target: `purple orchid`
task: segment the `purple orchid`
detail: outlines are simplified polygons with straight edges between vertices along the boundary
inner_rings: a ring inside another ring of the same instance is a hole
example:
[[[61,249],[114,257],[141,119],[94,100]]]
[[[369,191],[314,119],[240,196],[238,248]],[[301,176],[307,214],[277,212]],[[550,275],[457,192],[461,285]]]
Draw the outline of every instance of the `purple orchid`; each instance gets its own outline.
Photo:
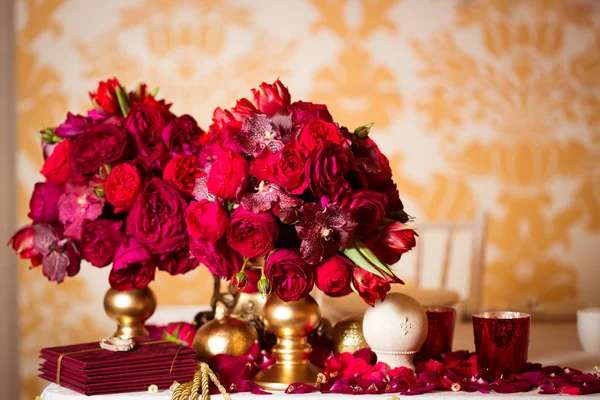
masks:
[[[235,142],[244,153],[258,156],[264,148],[269,148],[273,153],[277,153],[284,145],[280,133],[271,122],[269,118],[261,114],[249,116],[242,124],[242,132],[235,137]]]
[[[65,225],[64,236],[79,240],[81,239],[83,225],[86,220],[96,220],[102,213],[105,199],[97,196],[91,186],[79,184],[67,184],[66,192],[62,195],[58,201],[59,215],[59,221]]]
[[[321,261],[325,254],[332,254],[341,248],[345,248],[351,243],[357,223],[351,220],[349,211],[342,208],[342,206],[336,203],[329,203],[323,210],[320,205],[316,203],[310,203],[303,205],[300,209],[300,218],[296,226],[297,233],[302,242],[300,249],[304,260],[310,264],[315,264]]]
[[[42,255],[42,269],[43,273],[50,281],[63,282],[66,277],[76,275],[80,269],[81,256],[77,249],[71,240],[63,238],[52,226],[44,223],[36,223],[32,225],[35,233],[33,240],[33,246],[36,252]]]
[[[262,180],[257,187],[257,192],[251,193],[247,193],[242,196],[240,204],[245,208],[255,213],[258,213],[272,210],[275,205],[280,209],[286,209],[300,206],[303,200],[298,197],[289,194],[279,186]],[[275,213],[277,216],[278,212]]]

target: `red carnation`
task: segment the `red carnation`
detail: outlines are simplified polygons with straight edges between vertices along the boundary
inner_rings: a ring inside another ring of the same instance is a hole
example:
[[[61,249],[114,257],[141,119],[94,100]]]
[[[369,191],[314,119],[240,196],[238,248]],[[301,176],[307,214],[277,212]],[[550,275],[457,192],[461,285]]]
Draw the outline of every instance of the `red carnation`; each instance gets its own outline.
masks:
[[[138,195],[142,189],[142,181],[138,170],[133,166],[129,164],[119,164],[112,169],[104,185],[105,194],[107,201],[115,207],[115,213],[127,212],[132,208]]]

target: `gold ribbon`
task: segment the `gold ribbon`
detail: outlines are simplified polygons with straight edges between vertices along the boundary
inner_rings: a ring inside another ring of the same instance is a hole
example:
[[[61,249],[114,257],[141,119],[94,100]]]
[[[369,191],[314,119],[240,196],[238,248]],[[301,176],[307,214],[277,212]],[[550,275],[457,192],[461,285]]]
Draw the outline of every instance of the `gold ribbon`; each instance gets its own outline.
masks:
[[[56,384],[60,385],[61,365],[63,358],[66,356],[91,352],[102,351],[110,351],[99,347],[97,348],[89,349],[70,352],[64,353],[60,355],[57,361]],[[147,345],[165,343],[170,342],[165,340],[159,341],[152,341],[148,342],[138,343],[140,345]],[[177,358],[181,349],[182,345],[178,349],[175,355],[170,369],[169,374],[172,372],[176,358]]]

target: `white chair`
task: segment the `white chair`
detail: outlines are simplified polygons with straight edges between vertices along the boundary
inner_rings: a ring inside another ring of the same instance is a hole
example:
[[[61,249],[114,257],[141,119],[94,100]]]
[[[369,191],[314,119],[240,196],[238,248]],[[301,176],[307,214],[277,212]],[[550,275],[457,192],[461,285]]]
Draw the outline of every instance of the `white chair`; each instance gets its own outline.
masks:
[[[466,316],[481,309],[483,285],[486,236],[487,230],[487,216],[483,213],[477,213],[473,220],[463,221],[434,221],[415,224],[419,235],[416,248],[412,252],[406,253],[396,267],[397,273],[401,279],[405,280],[406,285],[392,285],[392,292],[400,292],[415,297],[423,306],[457,306],[459,315]],[[317,291],[312,294],[320,305],[323,316],[334,323],[346,317],[362,315],[368,306],[354,293],[342,298],[330,298]],[[412,263],[412,275],[408,272]]]

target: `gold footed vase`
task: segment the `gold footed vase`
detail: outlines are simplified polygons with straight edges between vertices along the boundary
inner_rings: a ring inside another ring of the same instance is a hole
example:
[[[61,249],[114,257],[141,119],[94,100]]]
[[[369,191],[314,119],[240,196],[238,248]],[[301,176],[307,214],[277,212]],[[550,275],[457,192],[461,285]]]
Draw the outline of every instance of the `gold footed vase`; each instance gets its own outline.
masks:
[[[151,317],[156,310],[157,302],[154,293],[148,288],[120,292],[113,289],[109,289],[104,298],[104,309],[109,318],[113,320],[117,323],[117,329],[113,336],[120,337],[129,338],[137,336],[147,336],[148,332],[144,325],[145,321]]]
[[[315,300],[310,295],[298,301],[285,302],[273,293],[267,300],[263,309],[263,319],[266,327],[277,336],[277,342],[273,349],[276,359],[276,363],[269,367],[258,372],[253,379],[261,388],[267,390],[284,391],[291,383],[299,383],[316,384],[317,376],[323,370],[308,361],[312,349],[307,340],[307,335],[317,327],[321,318],[319,307]]]

